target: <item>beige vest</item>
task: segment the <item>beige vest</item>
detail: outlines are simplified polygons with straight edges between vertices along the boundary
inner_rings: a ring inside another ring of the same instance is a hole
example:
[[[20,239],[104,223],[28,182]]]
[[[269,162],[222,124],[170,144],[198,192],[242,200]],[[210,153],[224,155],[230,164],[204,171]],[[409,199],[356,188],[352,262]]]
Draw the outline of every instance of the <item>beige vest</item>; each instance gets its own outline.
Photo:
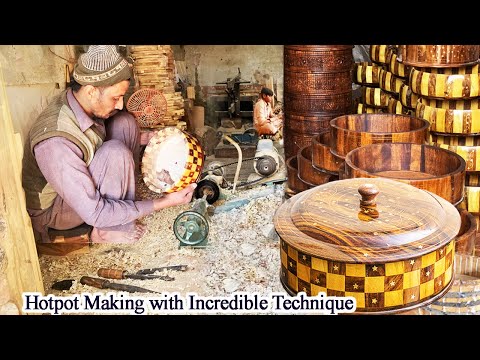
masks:
[[[47,107],[39,116],[33,125],[25,142],[23,161],[22,181],[26,197],[27,209],[45,209],[52,206],[57,194],[41,173],[34,156],[33,149],[35,145],[42,141],[52,137],[59,136],[66,138],[76,144],[83,151],[83,159],[87,166],[92,162],[95,153],[103,143],[104,139],[102,135],[97,133],[90,128],[83,132],[81,130],[77,120],[67,101],[66,90],[51,101]]]

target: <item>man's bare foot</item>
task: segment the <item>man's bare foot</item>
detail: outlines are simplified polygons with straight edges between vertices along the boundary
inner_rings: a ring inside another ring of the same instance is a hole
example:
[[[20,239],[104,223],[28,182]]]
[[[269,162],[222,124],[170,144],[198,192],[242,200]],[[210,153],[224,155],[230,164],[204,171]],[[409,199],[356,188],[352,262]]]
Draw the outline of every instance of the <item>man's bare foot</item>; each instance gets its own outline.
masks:
[[[91,239],[93,243],[134,243],[140,240],[146,231],[146,225],[137,222],[134,224],[130,224],[108,228],[108,230],[104,228],[104,229],[93,228],[91,235]]]

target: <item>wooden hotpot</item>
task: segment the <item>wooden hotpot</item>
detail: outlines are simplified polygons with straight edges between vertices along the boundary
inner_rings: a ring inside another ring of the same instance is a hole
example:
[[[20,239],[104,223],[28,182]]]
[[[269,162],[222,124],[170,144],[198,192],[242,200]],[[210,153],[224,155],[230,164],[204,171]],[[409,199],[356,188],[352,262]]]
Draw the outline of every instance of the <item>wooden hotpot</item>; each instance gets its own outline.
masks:
[[[439,196],[398,181],[381,178],[356,178],[330,182],[305,191],[290,198],[277,209],[274,218],[274,224],[281,241],[280,251],[281,263],[280,280],[286,291],[292,296],[304,291],[310,297],[323,292],[327,296],[350,296],[356,299],[356,312],[374,314],[402,312],[428,304],[442,297],[449,289],[452,283],[455,248],[454,239],[459,232],[461,221],[459,213],[454,206]]]

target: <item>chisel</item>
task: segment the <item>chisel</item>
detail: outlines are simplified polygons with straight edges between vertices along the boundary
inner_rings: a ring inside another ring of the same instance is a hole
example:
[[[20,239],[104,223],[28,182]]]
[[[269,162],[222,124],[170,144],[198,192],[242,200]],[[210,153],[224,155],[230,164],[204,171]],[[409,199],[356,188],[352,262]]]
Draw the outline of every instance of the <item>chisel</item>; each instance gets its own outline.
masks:
[[[80,284],[92,286],[101,289],[109,289],[128,292],[133,293],[137,292],[146,293],[159,293],[159,292],[135,286],[110,282],[110,281],[98,278],[87,276],[83,276],[80,280]]]
[[[113,269],[101,268],[97,271],[97,275],[104,278],[115,279],[139,279],[143,280],[148,279],[159,279],[167,281],[172,281],[176,279],[167,275],[154,275],[137,273],[133,274],[129,273],[125,270]]]
[[[172,266],[167,266],[155,268],[143,269],[136,272],[136,274],[143,275],[152,274],[158,271],[169,270],[182,271],[186,271],[188,267],[187,265],[170,265]]]

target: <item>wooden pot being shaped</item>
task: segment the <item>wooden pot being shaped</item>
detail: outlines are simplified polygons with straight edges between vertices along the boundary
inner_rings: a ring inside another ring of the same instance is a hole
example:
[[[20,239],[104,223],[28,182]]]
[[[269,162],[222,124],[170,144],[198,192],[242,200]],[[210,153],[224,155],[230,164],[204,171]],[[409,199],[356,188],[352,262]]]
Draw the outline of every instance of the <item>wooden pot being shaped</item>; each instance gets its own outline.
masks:
[[[142,158],[142,171],[143,179],[149,189],[157,193],[170,193],[178,191],[184,188],[189,184],[197,181],[203,169],[205,155],[200,143],[196,138],[185,132],[175,127],[167,127],[158,131],[149,141]]]
[[[291,296],[304,291],[309,297],[323,293],[327,296],[349,296],[356,299],[356,313],[391,313],[405,311],[428,304],[442,297],[449,289],[452,283],[456,236],[460,231],[461,219],[459,213],[453,205],[439,196],[404,183],[382,178],[356,178],[330,182],[305,191],[290,198],[277,209],[274,218],[274,224],[281,241],[280,251],[281,263],[280,279],[283,286]]]

